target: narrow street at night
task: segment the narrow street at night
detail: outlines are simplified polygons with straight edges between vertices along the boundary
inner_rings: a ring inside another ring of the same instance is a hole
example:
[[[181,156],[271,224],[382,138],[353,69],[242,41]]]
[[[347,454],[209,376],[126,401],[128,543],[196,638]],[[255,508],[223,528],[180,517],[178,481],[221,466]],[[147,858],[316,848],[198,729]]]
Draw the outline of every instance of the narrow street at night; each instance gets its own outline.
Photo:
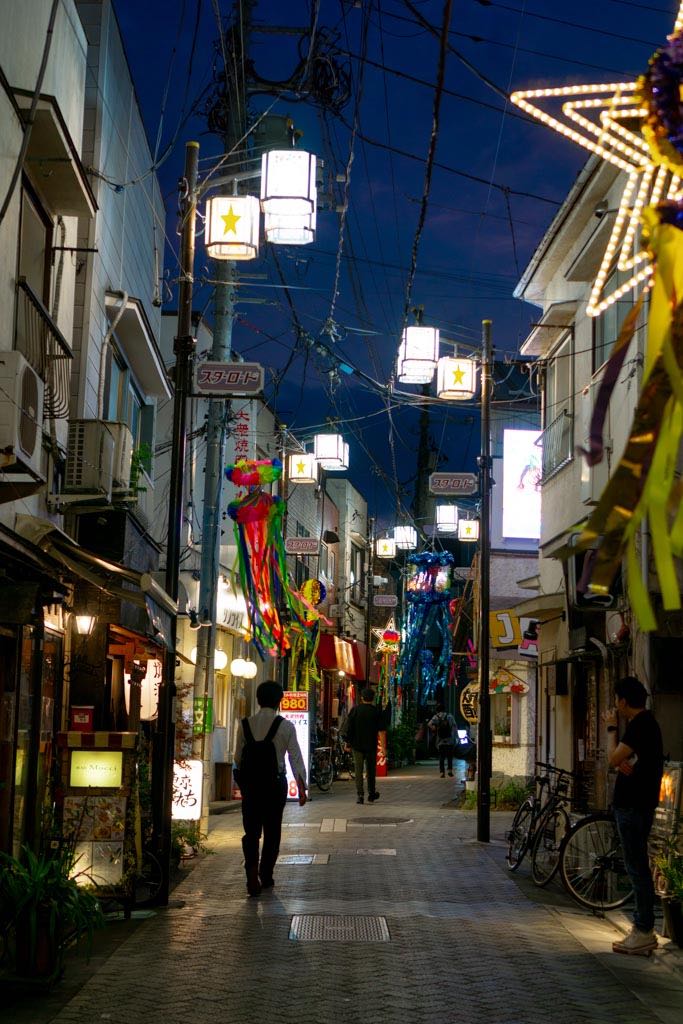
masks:
[[[459,779],[439,779],[435,761],[397,771],[379,782],[379,803],[357,807],[353,782],[336,780],[330,793],[317,793],[306,807],[288,806],[274,891],[252,900],[246,896],[240,844],[242,819],[235,813],[211,816],[210,850],[172,894],[171,906],[139,924],[66,1006],[48,1011],[36,1001],[10,1012],[11,1024],[186,1024],[252,1024],[325,1024],[375,1021],[384,1024],[589,1024],[676,1024],[683,1014],[683,955],[664,939],[653,957],[620,956],[611,951],[611,944],[630,923],[622,912],[603,921],[574,905],[554,882],[546,892],[531,884],[527,859],[514,875],[506,869],[504,834],[512,815],[493,811],[490,846],[476,843],[476,813],[455,810],[450,799],[462,787]],[[295,928],[319,928],[314,939],[293,938]]]

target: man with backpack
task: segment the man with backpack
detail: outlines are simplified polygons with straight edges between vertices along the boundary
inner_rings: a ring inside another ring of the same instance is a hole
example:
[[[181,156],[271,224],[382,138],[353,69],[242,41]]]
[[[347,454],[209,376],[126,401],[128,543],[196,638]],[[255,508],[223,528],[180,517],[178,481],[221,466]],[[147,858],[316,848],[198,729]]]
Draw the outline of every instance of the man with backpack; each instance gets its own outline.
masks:
[[[456,724],[452,715],[446,712],[443,704],[438,704],[437,712],[428,723],[430,730],[436,734],[436,745],[439,758],[439,765],[440,777],[445,778],[446,760],[448,767],[448,775],[453,778],[453,755],[454,751],[453,732]]]
[[[294,778],[297,780],[300,807],[306,803],[306,769],[293,724],[276,713],[283,696],[283,688],[274,681],[266,681],[257,686],[256,697],[260,710],[249,718],[242,719],[236,741],[234,774],[242,795],[242,815],[244,831],[242,846],[244,854],[248,894],[254,897],[274,885],[273,874],[279,851],[283,813],[287,797],[287,787],[284,758],[287,753]],[[259,843],[263,833],[263,844],[259,860]]]
[[[370,686],[361,691],[361,702],[352,708],[346,722],[344,737],[353,750],[358,805],[364,803],[364,786],[363,771],[365,766],[367,780],[368,802],[372,803],[379,799],[379,794],[376,789],[376,765],[378,734],[389,727],[391,719],[391,705],[389,701],[384,709],[375,705],[375,692]]]

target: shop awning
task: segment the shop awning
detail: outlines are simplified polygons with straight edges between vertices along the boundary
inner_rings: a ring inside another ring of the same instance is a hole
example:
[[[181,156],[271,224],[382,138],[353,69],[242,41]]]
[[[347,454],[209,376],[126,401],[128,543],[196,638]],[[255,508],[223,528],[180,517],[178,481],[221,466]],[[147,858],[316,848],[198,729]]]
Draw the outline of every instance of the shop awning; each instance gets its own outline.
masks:
[[[353,643],[343,639],[331,633],[323,633],[320,637],[316,656],[319,666],[323,669],[334,671],[342,671],[347,675],[353,678],[364,678],[364,671],[359,677],[354,656]]]
[[[367,677],[366,671],[367,657],[367,647],[365,643],[352,639],[351,643],[353,655],[355,671],[355,678],[359,680],[365,680]]]
[[[49,521],[26,515],[17,515],[15,525],[17,533],[38,546],[72,573],[111,595],[146,609],[155,636],[168,647],[170,638],[170,617],[177,616],[177,604],[150,574],[129,568],[84,549]]]

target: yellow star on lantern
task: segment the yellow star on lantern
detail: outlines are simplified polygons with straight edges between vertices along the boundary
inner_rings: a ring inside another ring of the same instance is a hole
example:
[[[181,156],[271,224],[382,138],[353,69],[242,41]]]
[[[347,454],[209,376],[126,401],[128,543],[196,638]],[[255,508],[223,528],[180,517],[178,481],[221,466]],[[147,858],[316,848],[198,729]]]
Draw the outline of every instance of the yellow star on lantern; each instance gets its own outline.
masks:
[[[625,293],[652,276],[653,268],[650,253],[637,245],[638,229],[643,208],[664,200],[681,198],[681,178],[666,167],[662,158],[653,152],[642,130],[649,113],[639,98],[639,82],[631,81],[618,83],[578,85],[514,92],[511,101],[536,119],[625,172],[628,176],[609,240],[591,292],[586,312],[590,316],[597,316]],[[603,290],[618,251],[618,270],[631,273],[629,278],[607,296]],[[681,2],[673,31],[674,35],[683,29],[683,2]],[[562,101],[560,111],[551,112],[556,101]]]
[[[305,470],[305,463],[302,461],[300,461],[296,463],[296,468],[298,476],[299,475],[303,475],[303,474]]]
[[[228,213],[221,215],[221,218],[224,222],[224,234],[231,232],[236,233],[236,229],[237,221],[241,219],[241,216],[234,213],[232,205],[230,205]]]
[[[458,368],[453,371],[453,383],[458,385],[463,383],[464,379],[464,371],[462,368]]]

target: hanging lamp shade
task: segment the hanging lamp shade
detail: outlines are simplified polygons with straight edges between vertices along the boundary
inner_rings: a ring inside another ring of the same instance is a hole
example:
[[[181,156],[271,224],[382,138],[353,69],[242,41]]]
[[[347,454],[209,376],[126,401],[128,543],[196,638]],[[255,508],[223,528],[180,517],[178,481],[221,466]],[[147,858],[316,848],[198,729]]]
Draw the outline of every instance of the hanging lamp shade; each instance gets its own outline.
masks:
[[[258,257],[259,243],[259,228],[260,212],[258,199],[253,196],[235,196],[229,197],[218,196],[208,199],[206,206],[205,242],[208,254],[215,259],[248,260]]]
[[[258,667],[256,663],[250,660],[246,660],[244,666],[243,676],[247,679],[252,679],[257,675]]]
[[[232,660],[230,667],[230,671],[232,675],[239,678],[245,676],[245,669],[247,664],[245,659],[237,658]]]
[[[267,241],[273,244],[292,245],[307,245],[315,240],[317,217],[316,206],[314,197],[314,207],[312,212],[296,215],[287,215],[276,213],[264,213],[264,234]]]
[[[303,453],[290,454],[288,458],[288,478],[291,483],[309,484],[313,484],[317,483],[317,467],[313,453]]]
[[[476,394],[476,364],[474,360],[465,358],[447,356],[439,358],[437,366],[437,394],[440,399],[449,400],[469,400]]]
[[[228,661],[228,657],[226,652],[219,648],[214,649],[214,667],[218,672],[223,671],[227,667]]]
[[[314,214],[316,206],[316,157],[304,151],[289,150],[274,150],[263,154],[261,180],[261,205],[265,214],[277,214],[281,216],[304,216]]]
[[[376,556],[382,558],[394,558],[396,553],[396,542],[394,538],[381,538],[376,541]]]
[[[397,377],[401,383],[427,383],[431,382],[438,359],[439,347],[439,330],[434,328],[417,326],[411,326],[404,329],[397,359]]]
[[[476,542],[479,538],[479,521],[472,519],[461,519],[458,523],[458,540],[465,542]]]
[[[349,446],[339,434],[319,434],[314,436],[314,460],[324,469],[330,471],[343,471],[349,468]]]
[[[394,527],[394,540],[397,549],[404,550],[414,550],[417,546],[417,533],[415,528],[410,525],[402,525]]]
[[[436,524],[438,533],[451,534],[456,534],[458,529],[459,513],[456,505],[448,504],[436,505]]]

